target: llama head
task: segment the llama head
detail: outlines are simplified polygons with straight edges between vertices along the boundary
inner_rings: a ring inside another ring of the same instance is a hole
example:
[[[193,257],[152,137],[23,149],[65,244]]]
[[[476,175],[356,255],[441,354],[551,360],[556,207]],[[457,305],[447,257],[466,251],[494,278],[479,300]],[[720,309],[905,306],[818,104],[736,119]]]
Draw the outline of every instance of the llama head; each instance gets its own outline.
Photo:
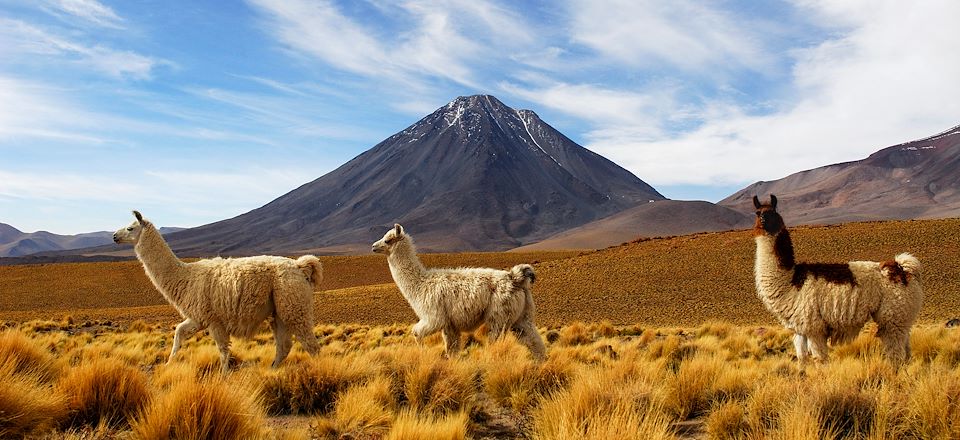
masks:
[[[136,219],[129,225],[116,231],[113,235],[113,239],[115,243],[136,243],[139,239],[143,227],[148,223],[137,210],[132,212]]]
[[[756,235],[768,234],[769,235],[776,235],[782,231],[785,227],[784,221],[776,209],[777,205],[777,199],[775,195],[771,194],[769,203],[761,203],[757,196],[753,196],[753,202],[756,209],[756,219],[754,229]]]
[[[397,243],[408,238],[409,237],[404,231],[403,227],[399,224],[395,224],[395,226],[386,232],[382,239],[372,244],[372,251],[376,253],[381,253],[389,255]]]

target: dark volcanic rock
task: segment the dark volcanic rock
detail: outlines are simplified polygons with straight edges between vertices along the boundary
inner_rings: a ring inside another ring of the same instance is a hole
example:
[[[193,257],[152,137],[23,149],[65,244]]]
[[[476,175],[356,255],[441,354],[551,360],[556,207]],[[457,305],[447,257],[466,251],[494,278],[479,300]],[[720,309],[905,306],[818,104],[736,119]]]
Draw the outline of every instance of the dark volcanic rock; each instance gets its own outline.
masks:
[[[599,155],[580,146],[544,122],[531,110],[514,110],[491,96],[478,95],[458,98],[329,173],[257,209],[230,219],[169,235],[172,248],[184,255],[240,255],[266,252],[275,253],[343,248],[360,249],[379,238],[396,221],[404,224],[425,251],[503,250],[534,242],[562,231],[615,213],[642,202],[665,199],[658,192],[631,173]]]

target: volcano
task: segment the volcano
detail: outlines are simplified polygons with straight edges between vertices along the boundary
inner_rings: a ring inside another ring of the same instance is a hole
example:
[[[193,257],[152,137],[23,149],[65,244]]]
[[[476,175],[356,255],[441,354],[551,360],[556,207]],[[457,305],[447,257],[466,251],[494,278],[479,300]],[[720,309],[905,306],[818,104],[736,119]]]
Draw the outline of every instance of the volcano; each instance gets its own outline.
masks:
[[[403,223],[415,238],[420,248],[427,251],[504,250],[532,243],[557,233],[621,211],[641,203],[664,200],[663,196],[636,176],[607,159],[580,146],[539,118],[533,111],[512,109],[491,95],[477,95],[458,98],[329,173],[286,194],[264,206],[236,217],[168,235],[172,248],[182,255],[242,255],[259,253],[354,252],[365,250],[395,222]]]

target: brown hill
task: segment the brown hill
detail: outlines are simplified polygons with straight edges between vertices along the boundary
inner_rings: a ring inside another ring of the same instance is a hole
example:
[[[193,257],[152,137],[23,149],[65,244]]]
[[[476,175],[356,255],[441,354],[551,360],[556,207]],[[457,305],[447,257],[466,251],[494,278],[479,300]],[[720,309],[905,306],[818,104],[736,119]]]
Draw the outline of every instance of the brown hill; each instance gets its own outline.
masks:
[[[752,211],[751,198],[756,195],[776,194],[784,208],[786,221],[791,224],[825,224],[869,220],[960,217],[960,125],[937,135],[883,149],[862,160],[826,166],[796,173],[778,180],[755,183],[721,201],[720,204],[738,210]]]
[[[577,320],[661,326],[696,326],[710,319],[743,324],[776,324],[755,296],[753,278],[754,243],[749,231],[707,233],[660,239],[645,239],[599,251],[579,254],[568,252],[504,253],[424,255],[425,264],[432,266],[480,265],[504,268],[523,261],[537,262],[538,280],[534,288],[540,325],[557,325]],[[137,262],[0,266],[0,319],[58,318],[68,313],[77,319],[142,319],[175,323],[177,314],[152,287]],[[861,259],[881,261],[906,250],[915,254],[924,265],[922,275],[926,296],[920,319],[925,322],[941,322],[960,315],[960,224],[960,219],[870,222],[839,225],[790,228],[799,260],[833,262]],[[416,318],[391,281],[385,259],[378,255],[321,257],[325,266],[324,291],[317,294],[317,315],[320,322],[413,323]]]
[[[537,243],[517,248],[514,251],[528,251],[558,249],[599,249],[619,244],[639,238],[675,236],[701,232],[710,232],[749,228],[753,222],[752,215],[703,201],[687,201],[663,200],[639,205],[602,219],[562,232]]]

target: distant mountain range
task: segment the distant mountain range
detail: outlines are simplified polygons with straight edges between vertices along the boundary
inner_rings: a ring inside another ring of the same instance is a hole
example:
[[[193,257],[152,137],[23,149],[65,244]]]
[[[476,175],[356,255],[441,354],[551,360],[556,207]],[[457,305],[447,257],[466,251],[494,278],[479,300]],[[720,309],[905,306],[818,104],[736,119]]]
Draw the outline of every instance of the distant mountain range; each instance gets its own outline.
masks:
[[[862,160],[830,165],[793,174],[778,180],[755,183],[722,200],[719,204],[739,211],[752,212],[752,196],[757,195],[776,194],[779,200],[780,210],[788,224],[828,224],[854,221],[956,217],[960,216],[960,125],[939,134],[918,140],[885,148]]]
[[[752,224],[752,195],[777,194],[788,224],[833,223],[864,220],[953,217],[960,215],[960,126],[930,137],[886,148],[865,159],[803,171],[772,182],[756,182],[715,204],[699,201],[670,201],[629,171],[573,142],[529,110],[514,110],[488,94],[459,97],[331,172],[288,193],[262,207],[233,218],[167,235],[172,248],[182,256],[320,253],[362,253],[395,222],[404,223],[425,251],[487,251],[517,249],[586,249],[606,247],[642,237],[663,236],[746,228]],[[66,237],[44,232],[26,234],[0,223],[0,257],[37,253],[53,258],[70,255],[130,255],[129,249],[112,245],[108,231]]]
[[[103,245],[112,243],[112,232],[103,231],[71,235],[60,235],[44,231],[25,233],[5,223],[0,223],[0,257],[18,257],[42,252],[71,250]],[[161,228],[160,233],[165,234],[185,229],[183,228]]]

